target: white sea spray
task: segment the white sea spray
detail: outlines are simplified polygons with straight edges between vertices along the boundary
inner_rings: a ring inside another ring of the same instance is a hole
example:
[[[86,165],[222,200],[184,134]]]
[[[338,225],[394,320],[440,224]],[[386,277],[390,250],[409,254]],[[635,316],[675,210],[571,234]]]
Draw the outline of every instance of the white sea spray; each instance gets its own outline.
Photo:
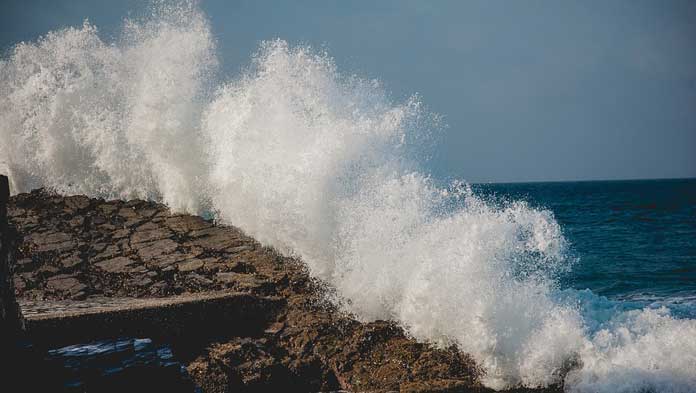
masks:
[[[696,321],[672,317],[668,309],[627,310],[587,291],[559,290],[556,275],[570,268],[562,231],[550,211],[534,209],[521,202],[498,204],[486,201],[461,184],[443,188],[420,169],[419,143],[438,127],[437,117],[427,113],[417,96],[396,104],[379,82],[340,72],[329,55],[279,40],[262,43],[247,69],[218,83],[216,46],[207,19],[192,3],[158,4],[149,19],[125,22],[122,36],[114,42],[105,42],[91,23],[50,33],[35,42],[18,44],[0,64],[0,169],[10,173],[14,193],[45,185],[66,193],[84,193],[92,196],[160,199],[176,210],[198,213],[209,209],[281,252],[302,257],[313,275],[335,286],[345,308],[362,320],[395,319],[417,339],[444,345],[455,344],[473,356],[485,370],[484,383],[494,388],[547,386],[565,380],[567,390],[575,392],[687,392],[696,390]]]

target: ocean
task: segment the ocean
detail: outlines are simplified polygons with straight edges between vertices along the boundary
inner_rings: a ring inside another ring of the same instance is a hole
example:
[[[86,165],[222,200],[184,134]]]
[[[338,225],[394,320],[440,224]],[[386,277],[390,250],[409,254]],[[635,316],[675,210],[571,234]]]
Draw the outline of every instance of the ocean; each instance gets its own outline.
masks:
[[[442,183],[429,174],[428,148],[443,128],[440,116],[430,113],[418,94],[399,102],[380,81],[343,72],[327,52],[277,39],[263,42],[237,75],[221,75],[220,56],[207,18],[194,2],[156,3],[150,16],[125,21],[120,37],[105,39],[91,23],[50,32],[34,42],[18,43],[0,61],[0,141],[0,172],[9,174],[13,194],[44,186],[65,194],[83,194],[95,197],[155,199],[175,210],[198,214],[213,213],[220,222],[235,225],[264,244],[303,260],[311,274],[335,288],[333,301],[362,321],[394,319],[415,339],[443,346],[454,345],[472,356],[484,371],[482,382],[490,388],[541,387],[562,383],[572,392],[696,392],[696,362],[694,180],[469,185],[463,182]]]
[[[667,180],[642,180],[482,184],[473,186],[480,193],[510,200],[527,200],[532,206],[551,210],[561,227],[575,261],[573,268],[560,282],[563,287],[589,290],[608,299],[630,303],[636,308],[665,306],[683,318],[696,318],[696,179],[671,179]]]

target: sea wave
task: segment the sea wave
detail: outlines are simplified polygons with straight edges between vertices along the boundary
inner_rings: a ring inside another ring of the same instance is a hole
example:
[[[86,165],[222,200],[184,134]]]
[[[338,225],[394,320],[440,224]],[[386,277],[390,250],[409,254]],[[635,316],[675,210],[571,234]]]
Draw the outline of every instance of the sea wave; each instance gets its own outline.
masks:
[[[10,173],[14,193],[45,185],[63,192],[105,197],[158,199],[176,210],[192,212],[214,211],[223,220],[237,225],[266,244],[303,259],[313,275],[335,286],[340,304],[362,320],[394,319],[414,337],[441,345],[455,344],[473,356],[485,370],[484,383],[492,388],[537,387],[564,382],[568,392],[686,392],[696,390],[696,320],[675,317],[668,307],[635,307],[629,302],[610,301],[588,291],[560,290],[557,277],[573,267],[562,232],[551,211],[535,209],[522,202],[494,203],[481,198],[460,182],[443,188],[423,171],[421,146],[440,126],[437,116],[427,112],[417,96],[396,104],[379,82],[340,72],[329,55],[279,40],[264,42],[241,75],[218,77],[217,48],[207,18],[192,2],[157,4],[148,19],[126,21],[120,39],[104,42],[92,23],[49,33],[35,42],[17,44],[0,63],[0,139],[0,170]]]

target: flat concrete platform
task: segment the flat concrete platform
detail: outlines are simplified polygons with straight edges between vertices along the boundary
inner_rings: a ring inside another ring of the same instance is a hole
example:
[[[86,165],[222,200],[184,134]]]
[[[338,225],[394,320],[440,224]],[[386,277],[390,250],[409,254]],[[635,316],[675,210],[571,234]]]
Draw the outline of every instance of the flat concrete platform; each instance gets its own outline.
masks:
[[[21,300],[20,305],[25,319],[27,336],[34,345],[55,347],[79,342],[127,336],[132,337],[147,337],[159,340],[174,340],[185,336],[187,340],[208,339],[258,331],[274,317],[274,313],[284,302],[281,298],[264,297],[243,293],[223,291],[217,292],[188,294],[163,298],[91,298],[84,300],[37,301]]]

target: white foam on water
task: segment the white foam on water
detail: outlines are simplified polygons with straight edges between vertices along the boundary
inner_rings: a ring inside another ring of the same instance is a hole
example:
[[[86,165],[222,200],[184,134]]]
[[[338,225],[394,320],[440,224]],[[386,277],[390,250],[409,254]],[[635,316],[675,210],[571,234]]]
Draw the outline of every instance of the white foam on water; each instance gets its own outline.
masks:
[[[124,32],[116,42],[105,42],[91,23],[50,33],[35,42],[18,44],[0,63],[0,141],[0,170],[9,172],[14,193],[45,185],[66,193],[83,193],[91,196],[160,199],[176,210],[198,213],[212,208],[221,218],[285,253],[302,257],[313,275],[335,286],[341,305],[362,320],[395,319],[417,339],[441,345],[455,344],[472,355],[485,371],[484,384],[497,389],[521,386],[538,387],[565,381],[566,390],[576,392],[686,392],[696,390],[696,320],[675,318],[666,307],[632,310],[621,302],[611,302],[588,291],[559,290],[556,277],[571,268],[562,232],[551,212],[532,208],[521,202],[493,203],[479,197],[461,183],[442,188],[418,167],[423,158],[419,144],[438,128],[437,117],[425,111],[417,96],[396,104],[379,82],[340,72],[329,55],[279,40],[262,43],[246,71],[218,84],[216,50],[207,18],[192,3],[158,3],[148,19],[124,22]]]

